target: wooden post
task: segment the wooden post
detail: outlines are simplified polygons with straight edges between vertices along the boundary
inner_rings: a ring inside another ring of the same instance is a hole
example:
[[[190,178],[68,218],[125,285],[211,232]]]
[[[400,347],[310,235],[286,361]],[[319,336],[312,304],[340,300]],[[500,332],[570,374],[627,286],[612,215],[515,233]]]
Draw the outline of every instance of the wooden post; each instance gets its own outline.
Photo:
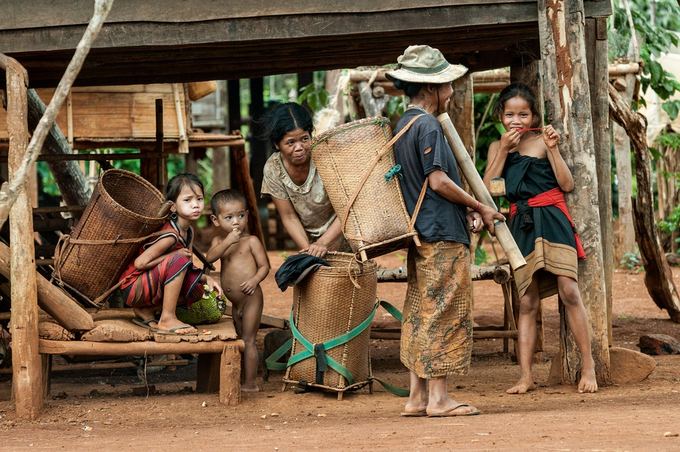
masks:
[[[220,190],[228,188],[231,184],[230,177],[229,155],[230,149],[229,147],[217,147],[212,149],[212,159],[213,163],[212,167],[213,179],[213,194]]]
[[[219,398],[220,402],[229,406],[234,406],[239,404],[241,399],[240,376],[241,376],[241,354],[239,348],[234,345],[228,345],[224,347],[221,355],[220,370],[220,381]]]
[[[11,271],[11,279],[12,321],[10,330],[12,337],[12,357],[13,369],[12,386],[16,409],[17,417],[24,419],[37,419],[43,404],[42,363],[38,349],[38,316],[36,270],[34,258],[34,245],[31,202],[28,197],[26,180],[22,185],[18,187],[16,199],[9,212],[11,251],[10,261]],[[28,143],[27,104],[28,77],[24,68],[14,59],[6,58],[4,67],[6,79],[7,109],[7,127],[9,138],[8,165],[11,183],[24,159]]]
[[[220,367],[221,355],[216,353],[198,354],[197,369],[196,392],[199,393],[217,393],[219,389],[221,377],[220,374]]]
[[[547,115],[550,122],[562,136],[560,150],[574,176],[575,192],[567,197],[568,206],[576,221],[588,258],[579,264],[579,289],[592,327],[591,338],[592,352],[595,362],[598,382],[603,385],[611,382],[605,284],[600,227],[598,188],[589,87],[585,53],[584,28],[585,13],[582,0],[538,0],[539,33],[541,52],[544,63],[544,90]],[[559,374],[564,383],[576,383],[580,368],[580,359],[572,336],[568,331],[565,316],[561,315],[560,337],[561,359],[553,361],[560,364]]]
[[[510,83],[522,83],[530,87],[530,88],[535,95],[538,103],[537,107],[541,118],[543,118],[543,89],[541,79],[541,65],[539,60],[526,61],[521,64],[512,65],[510,68]],[[542,305],[539,303],[537,314],[537,334],[534,359],[535,362],[541,362],[544,343],[544,331],[542,319]],[[515,321],[518,321],[519,309],[519,300],[515,301],[516,307],[514,311]]]
[[[608,95],[608,50],[606,18],[587,18],[586,23],[586,52],[588,64],[588,73],[590,84],[590,95],[593,123],[593,135],[597,169],[599,209],[606,296],[608,337],[609,343],[613,344],[612,323],[612,286],[614,265],[613,246],[611,171],[611,160]]]
[[[164,153],[164,135],[163,112],[163,99],[160,98],[155,100],[155,121],[156,129],[155,156],[143,159],[142,158],[140,172],[141,176],[152,184],[162,192],[164,191],[164,186],[166,182],[166,169]]]
[[[476,155],[475,149],[474,102],[474,94],[471,74],[468,72],[467,74],[453,82],[453,94],[450,101],[448,111],[455,128],[458,132],[465,148],[470,156],[471,159],[474,163]],[[465,190],[470,193],[468,182],[463,177],[463,182]]]
[[[246,198],[250,218],[249,227],[251,228],[250,233],[255,235],[266,245],[265,237],[264,236],[260,219],[258,205],[252,178],[250,176],[249,166],[248,161],[244,147],[239,145],[231,148],[231,160],[230,164],[232,171],[231,179],[233,188],[240,190]]]

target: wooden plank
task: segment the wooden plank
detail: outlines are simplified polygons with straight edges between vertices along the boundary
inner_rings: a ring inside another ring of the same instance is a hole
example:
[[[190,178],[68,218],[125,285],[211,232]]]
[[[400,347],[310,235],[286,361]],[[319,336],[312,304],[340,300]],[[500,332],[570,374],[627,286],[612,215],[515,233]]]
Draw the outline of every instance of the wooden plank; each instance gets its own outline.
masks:
[[[165,92],[161,89],[147,90],[144,85],[138,85],[136,90],[125,91],[113,87],[109,89],[100,86],[92,90],[84,88],[72,90],[73,132],[75,141],[83,140],[152,139],[156,136],[154,119],[155,99],[162,98],[167,106],[175,106],[175,99],[172,92]],[[175,141],[179,138],[177,115],[175,108],[169,108],[164,111],[165,135]],[[65,105],[59,112],[56,122],[60,129],[67,130],[68,124],[67,109]],[[6,139],[7,133],[5,126],[6,113],[0,108],[0,139]],[[53,89],[38,89],[38,95],[46,104],[52,98]],[[184,114],[185,102],[183,91],[179,91],[177,99],[184,124],[187,120]]]
[[[27,191],[28,187],[24,184],[9,212],[11,251],[2,243],[8,253],[9,261],[11,291],[12,309],[12,321],[10,327],[12,338],[12,360],[14,364],[12,378],[12,391],[15,403],[17,417],[24,419],[37,419],[43,404],[43,363],[38,352],[38,295],[34,257],[34,244],[31,206]],[[28,78],[24,69],[15,61],[3,56],[3,65],[6,80],[7,128],[9,132],[9,154],[8,167],[11,181],[15,175],[26,153],[28,143],[27,104],[27,92]]]
[[[409,31],[381,36],[369,34],[350,37],[327,38],[323,44],[301,40],[294,42],[259,43],[255,45],[244,44],[240,46],[230,43],[192,48],[187,58],[179,59],[176,52],[170,52],[165,48],[129,49],[124,58],[117,55],[94,55],[88,60],[92,66],[87,66],[77,82],[81,85],[135,83],[141,81],[158,83],[208,79],[233,79],[294,72],[299,69],[310,70],[334,69],[367,65],[381,65],[394,61],[407,45],[417,42],[425,41],[443,51],[449,60],[463,64],[474,70],[508,66],[518,53],[538,52],[538,39],[532,34],[531,23],[513,33],[504,26],[494,26],[494,33],[485,37],[473,36],[465,40],[455,36],[468,36],[467,31],[452,29],[427,33],[416,33]],[[22,62],[31,69],[33,86],[49,86],[56,83],[55,69],[41,58],[33,55],[22,56]],[[314,59],[301,60],[293,56],[318,45],[318,50]],[[358,43],[369,41],[374,48],[359,47]],[[233,64],[235,60],[248,62],[247,66]],[[272,58],[265,59],[257,55],[267,55]],[[496,35],[503,35],[504,39],[500,41]],[[103,70],[103,66],[114,70]]]
[[[225,346],[231,345],[242,351],[244,341],[238,340],[199,342],[162,343],[153,341],[122,343],[114,343],[71,341],[59,341],[39,339],[39,353],[59,355],[108,356],[118,356],[172,354],[195,353],[222,353]]]
[[[606,292],[605,287],[599,211],[598,186],[588,77],[584,38],[583,0],[539,0],[538,5],[543,54],[548,56],[544,61],[544,90],[548,120],[561,135],[560,151],[572,171],[575,185],[578,191],[567,196],[567,203],[572,215],[579,220],[579,232],[588,257],[584,262],[579,264],[579,290],[592,327],[591,344],[598,382],[605,385],[611,381],[607,324]],[[562,382],[576,383],[580,368],[580,360],[573,337],[568,332],[565,316],[561,314],[560,344],[561,348]]]
[[[182,22],[205,21],[230,18],[246,19],[264,15],[271,16],[290,16],[316,14],[359,13],[363,14],[399,10],[408,10],[418,8],[467,5],[488,6],[492,4],[515,3],[527,3],[529,0],[495,0],[491,1],[469,0],[384,0],[380,2],[366,3],[347,2],[340,0],[299,0],[293,3],[275,2],[268,0],[252,0],[246,3],[242,2],[213,0],[195,2],[189,7],[186,1],[166,0],[161,9],[156,2],[147,2],[140,4],[133,2],[116,4],[109,17],[109,22]],[[87,23],[86,13],[90,5],[83,1],[73,1],[63,7],[60,14],[53,14],[50,2],[43,0],[34,0],[22,8],[8,4],[8,20],[0,26],[0,30],[7,29],[66,26],[81,25]]]

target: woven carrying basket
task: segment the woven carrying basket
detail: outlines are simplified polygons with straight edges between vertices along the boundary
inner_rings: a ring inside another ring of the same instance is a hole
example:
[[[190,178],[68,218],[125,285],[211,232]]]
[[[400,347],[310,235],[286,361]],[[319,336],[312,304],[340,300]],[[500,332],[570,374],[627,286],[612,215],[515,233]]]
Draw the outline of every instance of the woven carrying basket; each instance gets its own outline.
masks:
[[[367,319],[375,307],[377,282],[376,264],[371,260],[359,264],[351,253],[328,253],[325,258],[330,263],[331,267],[321,267],[294,288],[293,321],[303,337],[314,344],[319,344],[346,333]],[[301,361],[287,368],[283,382],[301,384],[339,392],[362,387],[371,381],[370,355],[369,350],[370,326],[357,336],[344,344],[327,351],[328,355],[352,373],[354,381],[350,386],[344,377],[329,367],[324,374],[323,384],[316,383],[316,361],[314,357]],[[305,349],[298,341],[294,339],[291,352],[291,356]],[[358,287],[353,283],[352,278],[357,283]]]
[[[101,177],[84,212],[69,238],[63,242],[63,246],[55,260],[55,277],[91,300],[95,299],[116,284],[120,275],[128,263],[137,253],[144,237],[160,229],[167,218],[158,216],[164,204],[163,195],[151,184],[136,174],[122,170],[113,169],[105,172]],[[126,243],[115,243],[122,240]]]
[[[312,157],[334,209],[341,220],[346,217],[343,232],[354,252],[363,254],[369,258],[407,247],[412,237],[417,234],[410,225],[410,218],[405,207],[397,176],[388,180],[384,177],[395,165],[391,142],[392,132],[387,118],[367,118],[342,125],[318,136],[313,143]],[[356,191],[358,193],[352,204],[348,207]],[[383,151],[383,157],[374,162]]]

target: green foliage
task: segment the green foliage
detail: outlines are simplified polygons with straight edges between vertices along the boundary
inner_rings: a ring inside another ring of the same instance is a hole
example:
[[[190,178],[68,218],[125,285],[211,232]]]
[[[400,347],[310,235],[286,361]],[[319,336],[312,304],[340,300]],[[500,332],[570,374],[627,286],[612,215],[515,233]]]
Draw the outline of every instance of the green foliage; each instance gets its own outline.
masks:
[[[486,168],[488,151],[489,145],[493,142],[500,139],[501,134],[504,132],[502,125],[496,117],[492,114],[495,104],[497,98],[497,94],[474,94],[474,112],[475,130],[477,131],[476,150],[476,159],[475,163],[478,171],[483,174]]]
[[[485,249],[481,246],[482,242],[482,240],[480,240],[478,245],[476,249],[475,250],[475,265],[481,265],[487,262],[488,260],[488,254]]]
[[[640,57],[643,63],[641,86],[643,91],[650,87],[664,102],[661,106],[673,120],[680,111],[680,101],[674,100],[668,100],[676,91],[680,91],[680,82],[670,73],[664,70],[657,60],[662,55],[680,43],[680,38],[677,32],[680,28],[680,8],[676,0],[658,0],[650,2],[646,0],[629,0],[631,5],[631,12],[640,47]],[[625,8],[621,1],[613,1],[614,13],[609,23],[609,41],[610,59],[614,60],[626,57],[631,39],[631,32]]]
[[[402,95],[403,96],[391,96],[386,105],[385,110],[388,118],[393,122],[397,118],[401,117],[405,111],[408,104],[407,97]]]
[[[620,262],[621,267],[631,271],[638,272],[642,271],[642,264],[640,256],[638,253],[628,252],[624,254],[624,255]]]
[[[668,234],[671,234],[675,232],[680,231],[680,206],[676,206],[668,217],[658,222],[659,230]],[[680,244],[680,236],[676,241]]]
[[[297,101],[300,103],[306,103],[313,112],[316,112],[327,106],[329,94],[324,85],[325,76],[325,72],[321,71],[314,72],[313,82],[301,88]]]

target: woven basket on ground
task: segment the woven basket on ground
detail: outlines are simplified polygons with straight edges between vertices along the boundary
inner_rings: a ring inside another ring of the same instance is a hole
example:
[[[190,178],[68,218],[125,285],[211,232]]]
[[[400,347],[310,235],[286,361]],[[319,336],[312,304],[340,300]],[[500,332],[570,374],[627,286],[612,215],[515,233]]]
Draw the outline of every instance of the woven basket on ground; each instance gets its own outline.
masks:
[[[302,336],[313,344],[320,344],[347,333],[367,319],[375,307],[377,282],[376,264],[371,260],[359,264],[351,253],[330,253],[325,257],[331,267],[321,267],[294,288],[293,321]],[[325,372],[321,383],[317,383],[317,362],[314,356],[287,367],[284,382],[306,385],[339,392],[362,387],[371,381],[371,375],[369,346],[370,326],[349,342],[329,350],[327,354],[350,372],[354,380],[351,384],[340,374],[329,367]],[[304,350],[304,346],[297,340],[293,340],[291,357]]]
[[[344,221],[343,232],[354,252],[362,254],[363,259],[388,253],[394,250],[407,247],[412,237],[416,235],[405,207],[397,176],[389,178],[384,177],[395,170],[395,162],[392,150],[392,132],[387,118],[367,118],[342,125],[318,136],[313,143],[312,157],[333,206],[339,218]]]
[[[61,242],[55,260],[55,278],[91,300],[95,300],[115,284],[128,262],[135,256],[145,237],[159,229],[167,219],[161,214],[164,204],[163,195],[151,184],[136,174],[127,171],[114,169],[105,172],[101,177],[84,212],[72,233]]]

